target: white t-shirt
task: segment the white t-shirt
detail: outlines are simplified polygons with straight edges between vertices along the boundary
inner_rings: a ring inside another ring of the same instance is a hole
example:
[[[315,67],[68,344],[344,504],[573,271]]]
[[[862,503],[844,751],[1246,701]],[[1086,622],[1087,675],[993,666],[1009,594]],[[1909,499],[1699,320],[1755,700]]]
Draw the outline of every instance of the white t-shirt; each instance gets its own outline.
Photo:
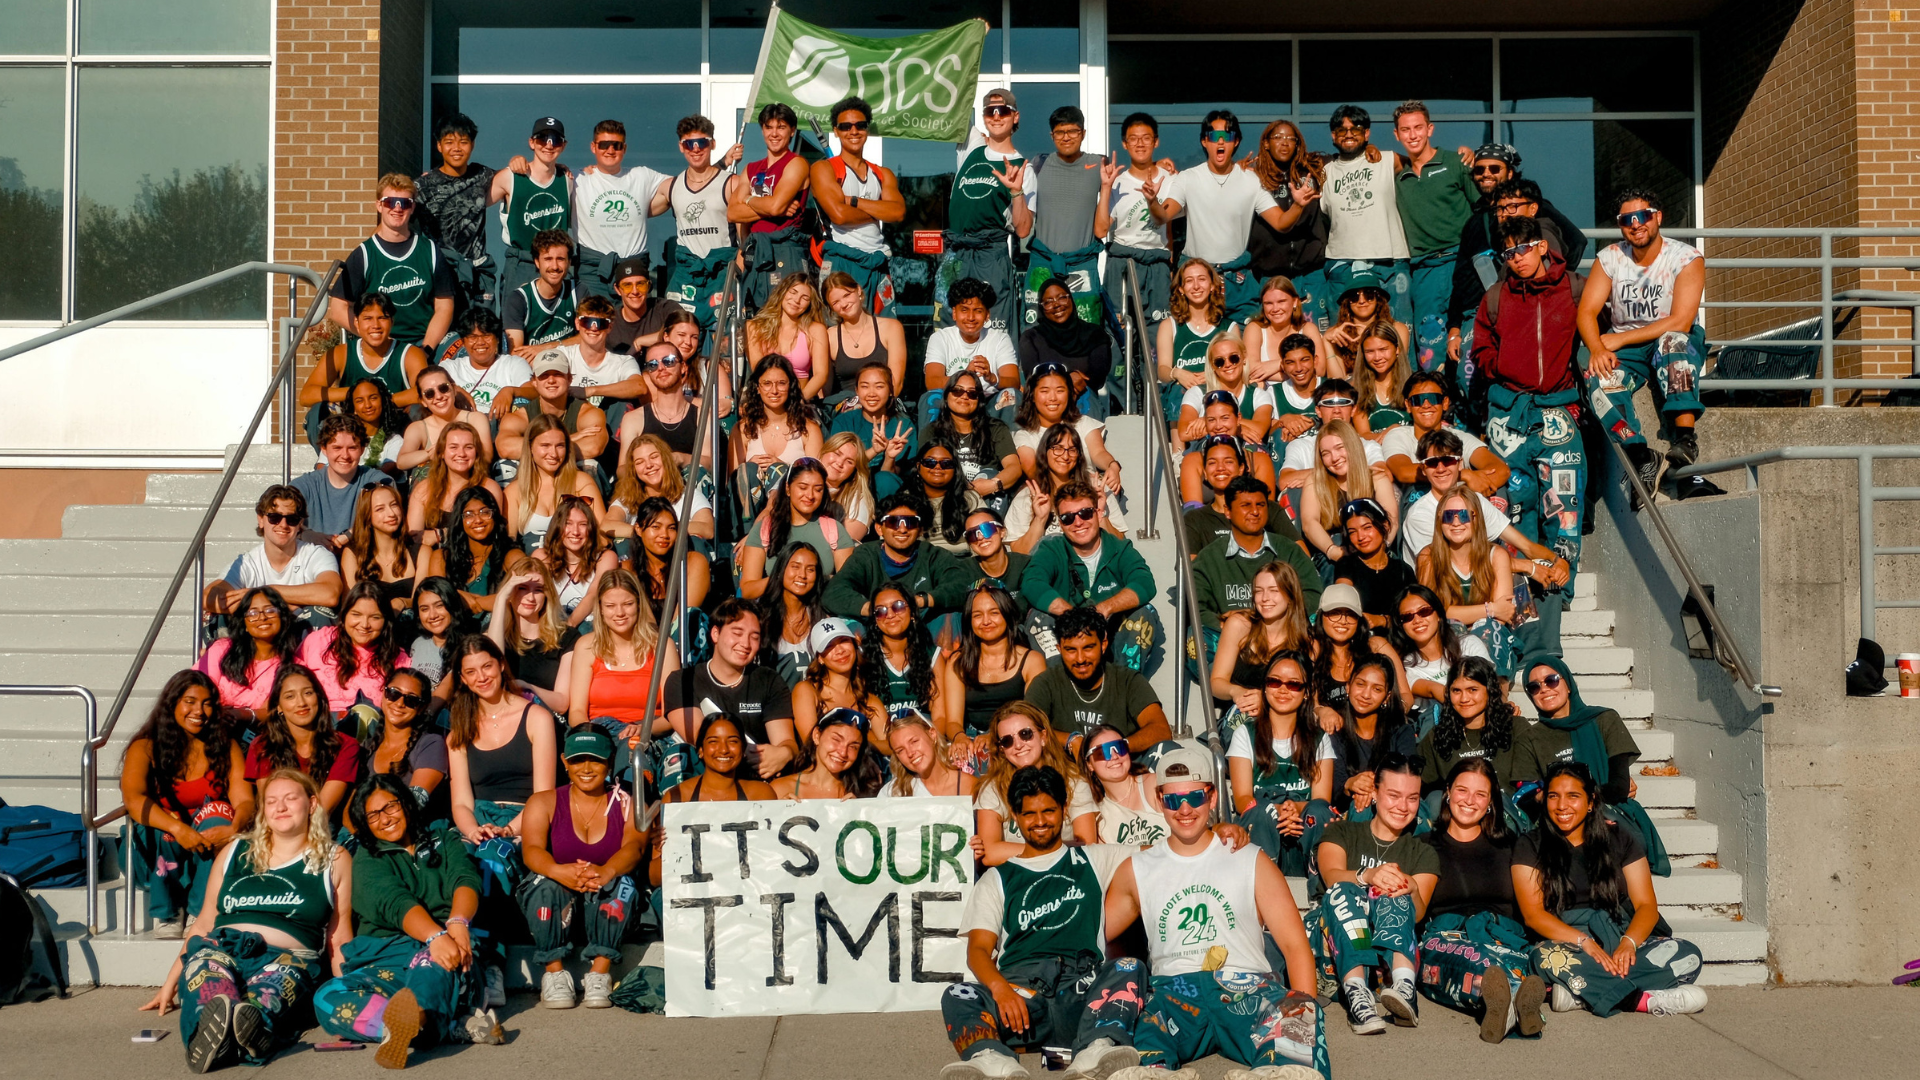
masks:
[[[1154,220],[1141,190],[1144,181],[1132,174],[1130,170],[1121,173],[1116,179],[1109,195],[1109,213],[1112,221],[1107,238],[1113,243],[1138,249],[1165,250],[1168,246],[1166,226]],[[1159,169],[1156,173],[1164,192],[1173,173]]]
[[[529,363],[521,357],[504,352],[484,369],[474,366],[468,356],[463,352],[440,365],[456,384],[473,398],[476,411],[487,412],[499,391],[529,383],[533,379]]]
[[[1325,255],[1328,259],[1384,261],[1411,257],[1398,211],[1394,154],[1383,149],[1378,162],[1369,162],[1363,152],[1350,161],[1335,157],[1325,162],[1322,207],[1328,218],[1329,232]]]
[[[1380,442],[1385,458],[1390,459],[1396,456],[1405,456],[1417,466],[1421,460],[1418,453],[1418,439],[1411,425],[1396,425],[1388,430]],[[1444,429],[1461,440],[1463,461],[1470,461],[1478,450],[1485,448],[1484,442],[1466,431],[1448,425]]]
[[[1402,658],[1409,686],[1423,680],[1445,685],[1450,665],[1444,657],[1430,661],[1423,660],[1415,653]],[[1490,654],[1482,641],[1472,634],[1460,633],[1455,636],[1462,658],[1477,657],[1491,660]]]
[[[1430,491],[1411,504],[1402,520],[1400,533],[1403,559],[1409,564],[1417,566],[1418,555],[1430,545],[1433,536],[1439,499],[1436,494]],[[1480,509],[1489,542],[1495,541],[1512,522],[1484,496],[1477,496],[1480,501]]]
[[[591,366],[584,357],[581,345],[576,344],[557,347],[569,362],[572,386],[591,387],[608,385],[639,376],[641,372],[637,361],[632,355],[608,352],[597,366]],[[602,396],[588,396],[587,401],[595,407],[602,407],[607,398]]]
[[[1286,445],[1286,451],[1282,464],[1282,470],[1312,469],[1316,458],[1316,445],[1319,433],[1313,432],[1290,441]],[[1368,439],[1361,439],[1368,466],[1385,464],[1386,456],[1379,441]]]
[[[1278,206],[1272,194],[1264,188],[1255,172],[1234,166],[1224,175],[1216,174],[1204,163],[1179,172],[1172,180],[1172,194],[1161,196],[1178,202],[1188,223],[1187,255],[1200,258],[1217,266],[1234,260],[1246,251],[1251,221],[1256,214]]]
[[[339,563],[331,551],[321,545],[298,540],[294,555],[283,570],[276,571],[269,561],[264,543],[237,556],[223,577],[233,588],[244,589],[267,586],[301,586],[312,584],[323,573],[339,573]],[[312,607],[300,607],[295,613],[304,615]]]
[[[1204,399],[1209,390],[1203,385],[1187,388],[1182,400],[1182,408],[1192,408],[1197,417],[1204,415],[1203,405]],[[1253,389],[1252,398],[1253,407],[1255,411],[1262,407],[1275,408],[1275,403],[1271,386],[1256,385]],[[1241,392],[1235,392],[1236,403],[1240,400]]]
[[[1254,760],[1254,752],[1251,741],[1253,724],[1246,723],[1235,729],[1226,756],[1230,759]],[[1336,756],[1329,736],[1323,733],[1314,752],[1315,761],[1327,760]],[[1272,743],[1276,758],[1291,759],[1292,753],[1291,742],[1276,738]]]
[[[994,812],[1003,818],[1003,839],[1009,842],[1025,843],[1015,818],[1008,810],[1000,794],[992,784],[984,784],[974,792],[975,809]],[[1084,815],[1097,813],[1097,807],[1090,788],[1084,779],[1076,778],[1070,782],[1066,815],[1062,825],[1063,833],[1070,835],[1073,821]]]
[[[1009,504],[1005,517],[1009,536],[1015,538],[1024,537],[1033,524],[1032,484],[1021,484]],[[1106,521],[1123,534],[1128,531],[1124,513],[1124,492],[1108,493],[1105,505]],[[1048,524],[1045,530],[1045,536],[1061,535],[1060,527],[1056,518]]]
[[[1031,431],[1015,426],[1012,430],[1012,439],[1016,450],[1023,449],[1037,452],[1040,441],[1047,428],[1043,427],[1039,429]],[[1104,430],[1104,423],[1083,414],[1075,424],[1075,429],[1084,446],[1091,433]]]
[[[946,326],[935,331],[928,339],[924,360],[925,365],[940,364],[949,378],[966,369],[975,355],[986,356],[995,379],[1003,367],[1018,367],[1017,355],[1011,338],[1004,329],[988,326],[982,329],[980,339],[972,343],[966,342],[957,326]],[[988,393],[992,392],[995,386],[988,386]]]
[[[1115,872],[1137,849],[1133,847],[1102,843],[1097,845],[1074,847],[1063,845],[1047,855],[1029,859],[1017,857],[1008,861],[1026,870],[1037,872],[1049,870],[1070,857],[1084,858],[1094,872],[1102,895],[1083,898],[1085,902],[1093,904],[1100,913],[1102,938],[1105,932],[1103,895]],[[974,884],[962,917],[961,935],[977,930],[999,934],[999,948],[1004,948],[1006,938],[1003,923],[1006,899],[1004,887],[998,867],[986,869]]]
[[[644,252],[648,247],[648,221],[653,194],[671,177],[643,166],[626,168],[615,176],[598,170],[576,174],[574,182],[573,215],[577,242],[583,247],[624,257]]]

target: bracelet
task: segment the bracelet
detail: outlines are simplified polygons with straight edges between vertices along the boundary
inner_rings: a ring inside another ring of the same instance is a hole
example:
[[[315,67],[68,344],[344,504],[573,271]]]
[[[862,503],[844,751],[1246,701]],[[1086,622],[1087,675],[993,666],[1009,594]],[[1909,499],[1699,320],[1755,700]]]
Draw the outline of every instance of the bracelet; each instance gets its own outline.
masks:
[[[471,929],[471,920],[466,917],[456,916],[450,916],[446,921],[446,926],[449,928],[456,923],[466,928]]]
[[[1641,947],[1642,943],[1636,940],[1629,935],[1623,933],[1621,936],[1621,940],[1634,943],[1633,944],[1636,951]]]
[[[447,929],[443,927],[422,942],[423,946],[430,946],[434,940],[444,936],[448,933]]]

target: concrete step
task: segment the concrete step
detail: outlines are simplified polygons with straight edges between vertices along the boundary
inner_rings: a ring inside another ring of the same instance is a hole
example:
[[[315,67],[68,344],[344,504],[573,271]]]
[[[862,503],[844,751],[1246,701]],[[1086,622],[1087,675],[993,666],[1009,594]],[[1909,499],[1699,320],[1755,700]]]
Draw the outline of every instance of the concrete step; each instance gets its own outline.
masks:
[[[191,537],[205,514],[205,505],[187,506],[134,504],[98,506],[70,506],[63,515],[62,536],[71,539],[108,538],[134,538],[141,539],[176,538],[183,540]],[[210,539],[233,540],[255,539],[257,517],[252,511],[252,502],[258,492],[248,495],[246,506],[228,506],[218,512],[208,534]]]
[[[1575,575],[1575,589],[1574,594],[1575,598],[1597,596],[1597,574],[1590,572],[1581,572]]]
[[[1718,828],[1714,823],[1693,818],[1653,818],[1654,824],[1671,857],[1676,858],[1702,856],[1712,856],[1717,854]]]
[[[1593,610],[1568,611],[1562,614],[1561,633],[1562,644],[1567,646],[1592,644],[1607,645],[1611,643],[1615,614],[1610,610],[1591,609]]]
[[[136,614],[151,616],[172,575],[36,574],[31,572],[0,575],[0,613],[35,614],[39,613]],[[175,598],[175,611],[190,611],[191,578],[187,578]]]
[[[39,648],[12,647],[0,652],[0,683],[67,684],[88,686],[94,691],[104,709],[131,665],[134,655],[131,649]],[[190,637],[183,633],[163,636],[157,643],[134,687],[158,690],[171,674],[193,663]]]
[[[186,553],[185,533],[178,539],[0,539],[0,574],[84,575],[102,571],[118,575],[172,575]],[[207,547],[208,578],[222,575],[234,558],[260,542],[249,533],[245,538],[211,540]]]
[[[79,780],[78,745],[77,739],[74,744],[74,766],[70,776],[18,777],[0,776],[0,798],[13,805],[36,805],[76,813],[82,812],[81,786]],[[102,761],[102,769],[114,775],[103,775],[99,781],[99,808],[108,809],[120,805],[117,752],[113,757]]]
[[[1633,666],[1633,649],[1615,646],[1599,647],[1565,645],[1563,659],[1578,681],[1583,691],[1591,687],[1595,689],[1605,688],[1590,682],[1590,676],[1630,676]]]
[[[69,731],[0,729],[0,747],[4,747],[4,762],[0,762],[0,776],[11,778],[35,777],[76,778],[80,775],[82,732],[78,723]],[[137,717],[124,717],[106,746],[98,753],[101,766],[116,771],[125,746],[145,718],[144,714]]]
[[[1691,942],[1701,949],[1704,960],[1710,964],[1765,961],[1768,943],[1766,926],[1758,923],[1715,916],[1680,916],[1667,919],[1677,938]]]
[[[1691,917],[1689,913],[1677,909],[1718,908],[1739,905],[1743,899],[1742,875],[1734,871],[1719,868],[1675,867],[1670,877],[1653,879],[1663,912],[1670,918]],[[1706,912],[1692,912],[1694,917]]]
[[[1695,780],[1688,776],[1652,776],[1638,775],[1637,771],[1633,779],[1638,786],[1638,799],[1644,806],[1651,807],[1691,809],[1696,806]]]
[[[1704,964],[1695,984],[1702,986],[1747,986],[1768,985],[1773,982],[1770,970],[1766,962]]]
[[[1654,715],[1655,697],[1652,691],[1623,688],[1595,688],[1588,691],[1585,679],[1581,679],[1583,701],[1589,704],[1613,709],[1626,721],[1630,722],[1649,719]],[[1524,693],[1516,693],[1513,698],[1522,715],[1532,719],[1538,715]]]
[[[154,612],[150,609],[145,611],[125,611],[113,613],[0,613],[0,651],[22,648],[42,649],[137,650],[150,628]],[[155,644],[177,641],[190,646],[193,628],[192,614],[190,609],[169,614]]]
[[[219,485],[220,473],[152,473],[147,484],[145,506],[194,506],[205,508]],[[277,463],[270,472],[252,471],[239,473],[230,487],[224,506],[251,512],[262,490],[271,484],[280,481]],[[294,475],[299,476],[303,470],[296,469]]]

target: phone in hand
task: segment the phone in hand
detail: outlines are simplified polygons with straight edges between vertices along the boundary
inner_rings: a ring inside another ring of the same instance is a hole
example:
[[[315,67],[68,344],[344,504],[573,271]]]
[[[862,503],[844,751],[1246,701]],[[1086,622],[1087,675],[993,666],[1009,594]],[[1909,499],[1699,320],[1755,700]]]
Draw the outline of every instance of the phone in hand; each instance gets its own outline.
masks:
[[[156,1043],[162,1040],[168,1033],[168,1029],[141,1029],[133,1035],[131,1041],[135,1043]]]

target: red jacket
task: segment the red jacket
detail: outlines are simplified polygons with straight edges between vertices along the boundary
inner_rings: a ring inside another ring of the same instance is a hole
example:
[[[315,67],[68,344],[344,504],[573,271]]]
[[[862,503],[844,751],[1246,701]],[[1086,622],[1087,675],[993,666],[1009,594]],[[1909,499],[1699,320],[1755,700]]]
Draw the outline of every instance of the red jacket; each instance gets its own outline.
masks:
[[[1575,384],[1574,356],[1579,340],[1575,317],[1580,298],[1561,258],[1549,250],[1545,257],[1545,273],[1537,279],[1523,280],[1510,275],[1488,291],[1475,316],[1472,353],[1476,378],[1528,393],[1551,393],[1572,388]]]

